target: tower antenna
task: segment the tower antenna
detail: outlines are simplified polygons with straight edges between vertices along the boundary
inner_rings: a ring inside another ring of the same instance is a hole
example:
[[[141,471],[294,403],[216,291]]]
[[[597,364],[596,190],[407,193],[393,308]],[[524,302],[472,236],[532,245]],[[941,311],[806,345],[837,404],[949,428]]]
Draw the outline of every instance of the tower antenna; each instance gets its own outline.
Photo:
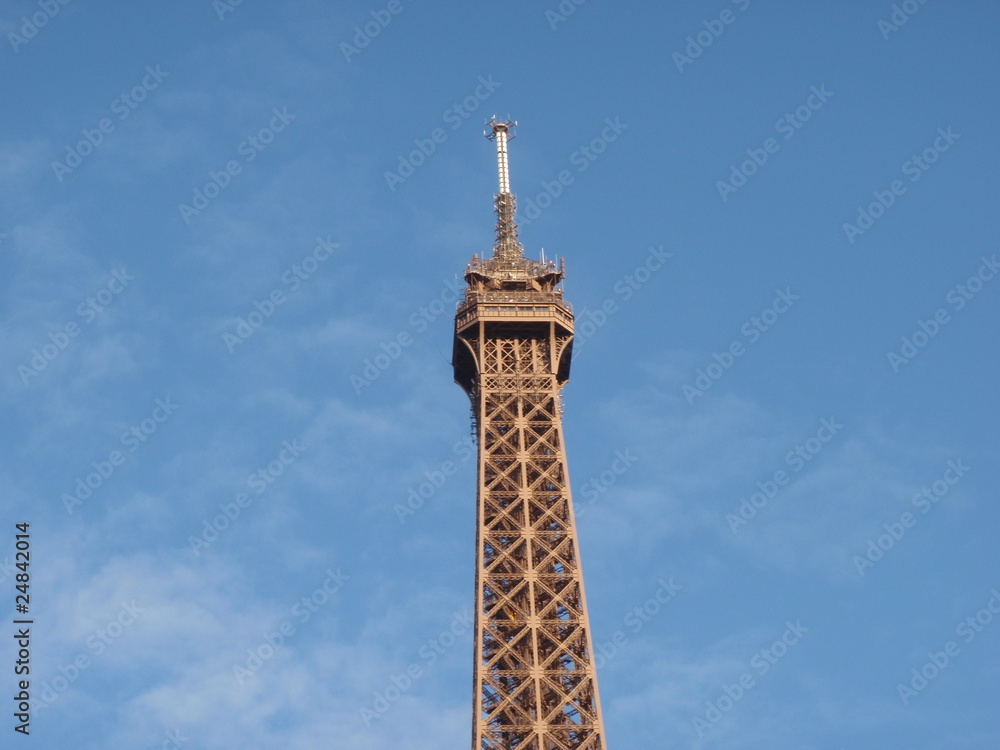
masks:
[[[495,116],[485,124],[488,129],[483,135],[496,142],[499,190],[495,197],[495,210],[497,218],[496,229],[496,241],[494,247],[494,257],[505,260],[512,261],[523,256],[523,248],[518,239],[515,217],[516,213],[516,200],[510,189],[510,182],[508,152],[508,142],[516,136],[517,121],[508,120],[499,120]]]

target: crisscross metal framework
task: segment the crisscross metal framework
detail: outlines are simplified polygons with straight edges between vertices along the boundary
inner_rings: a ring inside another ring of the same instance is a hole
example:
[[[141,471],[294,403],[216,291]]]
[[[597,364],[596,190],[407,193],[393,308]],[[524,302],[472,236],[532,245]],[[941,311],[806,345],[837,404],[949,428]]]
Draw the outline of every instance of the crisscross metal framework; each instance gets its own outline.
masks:
[[[471,396],[479,446],[475,674],[474,750],[601,750],[605,749],[593,654],[563,440],[560,391],[567,377],[572,344],[572,314],[556,299],[547,306],[532,305],[531,318],[511,320],[498,305],[492,311],[471,288],[457,318],[465,323],[456,333],[456,378]]]

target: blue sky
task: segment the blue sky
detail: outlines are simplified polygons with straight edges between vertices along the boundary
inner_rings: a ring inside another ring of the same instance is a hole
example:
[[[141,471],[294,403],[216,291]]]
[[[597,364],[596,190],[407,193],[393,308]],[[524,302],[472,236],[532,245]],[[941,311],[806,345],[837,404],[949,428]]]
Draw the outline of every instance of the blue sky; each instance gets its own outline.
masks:
[[[998,507],[996,136],[997,7],[989,2],[694,3],[652,9],[649,3],[284,2],[186,0],[155,9],[141,3],[7,0],[0,15],[4,115],[0,141],[2,538],[4,632],[14,633],[15,522],[31,523],[31,737],[17,740],[35,748],[435,748],[467,746],[470,731],[475,508],[468,400],[450,376],[452,313],[464,263],[492,248],[495,159],[481,126],[494,112],[520,121],[510,161],[526,253],[567,258],[566,294],[577,310],[578,352],[565,394],[565,425],[609,747],[990,750],[1000,745]],[[1,641],[3,694],[13,694],[15,650],[9,633]],[[1,731],[13,734],[12,700]]]

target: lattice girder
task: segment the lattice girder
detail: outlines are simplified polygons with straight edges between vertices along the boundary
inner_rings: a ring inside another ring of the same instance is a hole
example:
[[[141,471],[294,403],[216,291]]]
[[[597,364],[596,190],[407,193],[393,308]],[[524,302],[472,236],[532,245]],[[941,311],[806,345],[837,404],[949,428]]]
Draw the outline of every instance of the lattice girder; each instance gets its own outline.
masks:
[[[569,352],[573,333],[565,321],[481,322],[456,332],[475,369],[465,387],[471,398],[479,448],[479,470],[475,684],[477,698],[473,737],[473,750],[605,750],[593,654],[562,433],[560,391],[569,370],[561,358]]]

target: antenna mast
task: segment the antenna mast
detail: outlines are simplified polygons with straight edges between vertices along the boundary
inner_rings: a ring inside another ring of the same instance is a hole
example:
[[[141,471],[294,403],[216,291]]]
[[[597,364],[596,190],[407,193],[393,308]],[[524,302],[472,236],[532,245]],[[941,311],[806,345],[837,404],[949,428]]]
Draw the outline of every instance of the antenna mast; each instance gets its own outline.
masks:
[[[507,120],[501,121],[494,116],[487,124],[488,129],[484,134],[488,139],[496,141],[499,191],[495,197],[495,210],[497,217],[494,257],[503,260],[512,261],[523,257],[523,247],[518,240],[515,220],[516,202],[514,195],[510,191],[510,182],[507,143],[516,135],[512,131],[517,125],[516,121]]]

